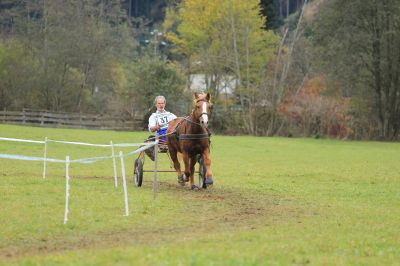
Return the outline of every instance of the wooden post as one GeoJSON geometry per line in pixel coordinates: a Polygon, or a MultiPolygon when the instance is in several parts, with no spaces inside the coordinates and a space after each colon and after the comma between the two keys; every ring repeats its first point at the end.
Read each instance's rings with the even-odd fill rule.
{"type": "Polygon", "coordinates": [[[158,144],[159,140],[157,135],[156,139],[156,143],[154,147],[154,172],[153,189],[153,201],[154,199],[155,201],[158,188],[158,144]]]}
{"type": "Polygon", "coordinates": [[[43,126],[44,124],[44,112],[39,113],[41,114],[41,119],[40,122],[41,120],[40,125],[43,126]]]}
{"type": "Polygon", "coordinates": [[[22,113],[23,111],[23,124],[27,123],[26,122],[25,109],[24,107],[22,113]]]}

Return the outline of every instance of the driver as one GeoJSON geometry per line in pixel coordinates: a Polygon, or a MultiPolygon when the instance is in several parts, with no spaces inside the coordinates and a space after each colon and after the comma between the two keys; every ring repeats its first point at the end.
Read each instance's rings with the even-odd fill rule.
{"type": "MultiPolygon", "coordinates": [[[[149,117],[148,128],[150,132],[154,132],[159,138],[159,143],[158,148],[159,146],[161,152],[166,152],[168,149],[166,143],[166,133],[169,123],[178,117],[172,113],[165,110],[166,100],[164,96],[157,96],[154,101],[154,103],[157,109],[153,114],[149,117]]],[[[145,152],[150,159],[154,162],[154,147],[145,150],[145,152]]],[[[145,142],[154,140],[154,136],[150,136],[145,142]]]]}
{"type": "Polygon", "coordinates": [[[164,96],[157,96],[154,101],[155,107],[157,108],[156,112],[152,113],[153,114],[149,117],[148,128],[150,132],[155,132],[156,136],[160,136],[160,141],[166,142],[166,133],[168,126],[169,123],[173,120],[177,118],[177,116],[172,113],[165,110],[166,102],[166,100],[164,96]]]}

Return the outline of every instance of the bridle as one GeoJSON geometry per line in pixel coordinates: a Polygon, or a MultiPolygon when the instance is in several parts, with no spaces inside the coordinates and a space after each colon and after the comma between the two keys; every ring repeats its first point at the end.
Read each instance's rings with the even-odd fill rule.
{"type": "Polygon", "coordinates": [[[206,115],[209,117],[211,116],[211,104],[208,100],[204,99],[198,99],[200,100],[196,100],[195,105],[196,103],[194,110],[192,111],[196,111],[199,107],[198,108],[197,103],[202,102],[204,102],[210,104],[210,112],[208,113],[203,111],[199,114],[201,115],[199,116],[206,115]]]}

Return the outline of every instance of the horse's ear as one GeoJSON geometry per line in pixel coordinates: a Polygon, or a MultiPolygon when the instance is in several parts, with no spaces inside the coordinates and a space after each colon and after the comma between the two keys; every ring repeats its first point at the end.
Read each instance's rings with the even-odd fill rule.
{"type": "Polygon", "coordinates": [[[194,99],[197,99],[199,94],[200,93],[195,92],[193,93],[194,99]]]}
{"type": "Polygon", "coordinates": [[[211,98],[209,91],[206,96],[206,100],[209,101],[210,101],[210,97],[211,98]]]}

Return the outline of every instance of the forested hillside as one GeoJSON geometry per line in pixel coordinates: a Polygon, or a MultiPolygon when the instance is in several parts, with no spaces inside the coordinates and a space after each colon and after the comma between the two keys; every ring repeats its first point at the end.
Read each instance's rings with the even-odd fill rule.
{"type": "Polygon", "coordinates": [[[331,137],[339,138],[399,140],[400,123],[400,5],[394,0],[375,1],[371,0],[260,0],[223,0],[219,1],[197,0],[88,0],[84,1],[64,0],[3,0],[0,4],[0,110],[17,110],[23,109],[114,114],[123,117],[145,116],[151,111],[153,98],[161,93],[167,97],[169,110],[181,115],[189,113],[192,90],[207,90],[212,94],[214,105],[213,130],[227,134],[238,134],[331,137]],[[199,87],[194,86],[194,79],[203,84],[199,87]]]}

